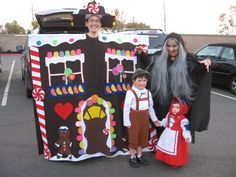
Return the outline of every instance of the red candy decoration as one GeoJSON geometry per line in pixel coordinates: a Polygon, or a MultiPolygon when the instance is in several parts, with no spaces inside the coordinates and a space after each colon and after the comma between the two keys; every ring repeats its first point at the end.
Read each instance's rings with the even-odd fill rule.
{"type": "Polygon", "coordinates": [[[32,92],[32,97],[33,97],[35,101],[42,101],[43,100],[45,96],[45,92],[40,88],[35,88],[32,92]]]}

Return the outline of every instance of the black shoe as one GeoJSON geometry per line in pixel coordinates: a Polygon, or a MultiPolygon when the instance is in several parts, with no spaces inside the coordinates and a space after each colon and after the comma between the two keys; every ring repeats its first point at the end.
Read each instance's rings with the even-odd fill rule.
{"type": "Polygon", "coordinates": [[[139,168],[139,165],[136,158],[130,158],[129,162],[131,167],[138,168],[139,168]]]}
{"type": "Polygon", "coordinates": [[[143,165],[148,165],[148,162],[141,156],[142,157],[137,157],[137,162],[143,165]]]}

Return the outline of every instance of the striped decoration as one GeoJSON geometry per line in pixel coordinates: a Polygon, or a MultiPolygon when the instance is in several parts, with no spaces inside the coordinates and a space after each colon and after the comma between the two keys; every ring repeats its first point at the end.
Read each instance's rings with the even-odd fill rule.
{"type": "Polygon", "coordinates": [[[40,67],[40,63],[39,52],[37,47],[30,47],[30,53],[31,63],[32,75],[32,79],[33,89],[37,88],[41,88],[42,86],[41,80],[40,67]]]}
{"type": "Polygon", "coordinates": [[[30,46],[30,53],[32,76],[33,92],[33,97],[35,101],[36,106],[36,110],[38,118],[39,125],[42,137],[44,148],[44,155],[46,159],[50,159],[51,157],[51,153],[48,147],[47,135],[46,130],[45,114],[44,107],[44,102],[41,100],[43,100],[45,95],[40,94],[39,93],[40,97],[38,97],[38,94],[34,94],[40,92],[40,93],[44,93],[42,89],[41,75],[40,72],[40,64],[39,51],[37,47],[32,46],[31,48],[30,46]]]}
{"type": "Polygon", "coordinates": [[[157,145],[158,138],[156,128],[155,127],[151,127],[149,128],[150,134],[150,138],[148,142],[148,149],[155,152],[157,149],[156,145],[157,145]]]}

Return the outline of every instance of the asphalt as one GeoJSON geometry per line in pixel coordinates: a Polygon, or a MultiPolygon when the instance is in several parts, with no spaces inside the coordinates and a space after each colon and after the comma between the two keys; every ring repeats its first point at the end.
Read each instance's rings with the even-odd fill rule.
{"type": "Polygon", "coordinates": [[[3,71],[0,75],[0,100],[1,102],[12,63],[14,59],[16,61],[13,73],[6,106],[0,106],[0,177],[91,177],[191,177],[236,177],[236,115],[236,96],[231,94],[230,91],[212,87],[212,91],[233,97],[232,99],[211,93],[211,120],[207,131],[196,133],[196,143],[189,146],[189,164],[179,169],[173,169],[159,161],[156,161],[152,152],[148,152],[144,153],[145,158],[149,161],[149,165],[136,169],[130,167],[128,163],[128,156],[120,156],[112,158],[100,157],[77,162],[60,162],[48,161],[41,155],[37,155],[37,144],[35,132],[35,126],[33,112],[33,100],[25,98],[24,85],[21,79],[20,61],[18,56],[6,56],[2,58],[3,71]]]}

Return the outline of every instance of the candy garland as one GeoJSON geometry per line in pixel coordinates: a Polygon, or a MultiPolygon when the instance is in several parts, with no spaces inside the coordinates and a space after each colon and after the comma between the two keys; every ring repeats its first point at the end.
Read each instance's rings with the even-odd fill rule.
{"type": "MultiPolygon", "coordinates": [[[[36,35],[32,34],[34,35],[29,35],[30,40],[29,41],[29,46],[35,46],[40,47],[45,45],[48,44],[55,47],[65,42],[69,44],[72,44],[80,40],[85,40],[86,38],[86,34],[70,34],[70,36],[68,39],[68,34],[51,34],[52,38],[48,38],[48,34],[40,34],[40,38],[39,40],[38,35],[36,35]]],[[[146,35],[131,35],[119,34],[113,33],[115,34],[103,34],[99,35],[99,41],[106,43],[113,42],[120,43],[118,44],[126,43],[130,43],[136,46],[148,46],[149,44],[149,37],[146,35]]]]}
{"type": "Polygon", "coordinates": [[[99,41],[107,43],[110,42],[115,42],[120,44],[125,43],[130,43],[136,46],[148,46],[149,44],[149,39],[148,35],[130,35],[114,33],[112,34],[105,34],[99,35],[99,41]]]}
{"type": "Polygon", "coordinates": [[[40,34],[40,38],[38,37],[38,33],[37,35],[33,34],[32,34],[30,35],[29,36],[29,46],[33,46],[40,47],[45,45],[48,44],[54,47],[55,47],[65,42],[69,44],[72,44],[80,40],[85,40],[86,38],[86,34],[70,34],[68,38],[68,34],[50,34],[50,38],[49,39],[48,34],[40,34]]]}
{"type": "Polygon", "coordinates": [[[118,82],[116,83],[106,83],[104,92],[105,92],[106,95],[122,94],[125,94],[127,90],[131,89],[132,84],[127,82],[126,83],[118,82]]]}
{"type": "Polygon", "coordinates": [[[47,135],[46,130],[45,113],[44,108],[44,104],[43,100],[45,96],[45,94],[42,88],[41,78],[40,69],[40,64],[39,51],[37,47],[31,46],[33,47],[30,47],[31,69],[32,67],[32,80],[33,86],[32,97],[34,98],[36,106],[36,110],[38,118],[39,125],[41,133],[43,143],[44,147],[44,155],[46,159],[50,159],[51,157],[51,153],[48,146],[47,135]]]}

